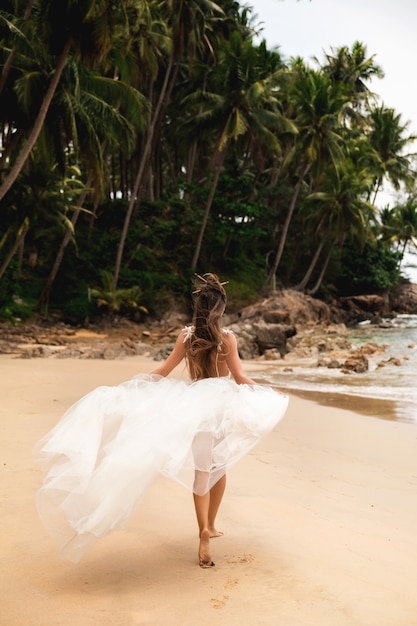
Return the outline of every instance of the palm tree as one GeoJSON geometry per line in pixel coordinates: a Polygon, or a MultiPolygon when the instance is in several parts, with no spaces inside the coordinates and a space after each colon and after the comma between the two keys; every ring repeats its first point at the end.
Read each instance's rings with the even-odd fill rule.
{"type": "Polygon", "coordinates": [[[396,205],[392,210],[391,228],[393,233],[392,238],[398,242],[399,250],[401,254],[400,261],[400,265],[407,249],[410,245],[417,248],[417,198],[415,194],[412,194],[407,197],[405,203],[396,205]]]}
{"type": "MultiPolygon", "coordinates": [[[[17,53],[17,47],[15,42],[9,50],[3,49],[3,54],[7,54],[3,64],[3,68],[0,77],[0,96],[4,88],[10,72],[14,64],[17,53]]],[[[17,24],[9,20],[9,15],[0,11],[0,20],[6,24],[10,30],[10,34],[18,39],[24,38],[24,33],[19,28],[17,24]]],[[[25,9],[23,17],[23,22],[27,22],[30,17],[35,0],[29,0],[25,9]]],[[[18,9],[17,2],[14,11],[17,17],[18,9]]],[[[18,22],[17,18],[16,22],[18,22]]]]}
{"type": "Polygon", "coordinates": [[[289,96],[294,113],[294,119],[298,132],[294,139],[293,146],[288,155],[285,165],[288,170],[292,170],[296,176],[293,192],[285,220],[282,226],[280,238],[273,262],[267,278],[267,284],[274,284],[276,273],[282,257],[290,225],[301,189],[308,174],[318,179],[326,166],[336,168],[343,156],[343,130],[341,122],[347,102],[345,94],[338,83],[333,83],[327,76],[298,64],[294,69],[294,79],[289,96]]]}
{"type": "Polygon", "coordinates": [[[369,219],[374,208],[363,199],[366,195],[366,191],[369,184],[369,174],[366,169],[358,171],[352,161],[348,159],[336,168],[326,170],[322,191],[317,191],[310,194],[305,201],[305,226],[314,234],[314,238],[318,243],[315,253],[303,278],[295,288],[299,290],[306,289],[323,249],[327,245],[329,251],[320,276],[320,280],[313,288],[313,292],[317,291],[323,277],[333,248],[336,244],[341,252],[345,240],[348,234],[353,235],[357,241],[365,241],[369,219]]]}
{"type": "Polygon", "coordinates": [[[39,309],[45,304],[47,304],[51,290],[56,278],[63,259],[65,251],[70,241],[74,238],[75,226],[78,220],[80,214],[83,209],[83,205],[91,187],[92,177],[90,177],[85,187],[78,198],[71,219],[71,227],[65,233],[55,258],[49,275],[37,303],[36,308],[39,309]]]}
{"type": "Polygon", "coordinates": [[[393,188],[398,191],[402,183],[409,186],[415,181],[416,173],[412,168],[411,159],[413,155],[405,153],[407,146],[415,141],[416,137],[407,134],[409,123],[401,123],[401,116],[392,109],[382,105],[371,110],[369,117],[370,129],[368,137],[369,143],[376,156],[374,191],[372,203],[375,204],[377,195],[385,180],[392,184],[393,188]]]}
{"type": "Polygon", "coordinates": [[[74,238],[74,229],[69,214],[77,209],[77,198],[83,193],[84,185],[80,179],[80,170],[75,166],[69,166],[64,177],[56,163],[46,168],[44,159],[34,159],[31,154],[31,166],[26,174],[24,171],[11,192],[10,200],[5,211],[1,213],[1,221],[9,225],[3,237],[3,244],[8,239],[15,238],[2,264],[0,278],[2,277],[15,253],[24,240],[28,240],[28,244],[37,250],[42,247],[45,255],[51,254],[56,239],[64,234],[70,238],[74,238]]]}
{"type": "Polygon", "coordinates": [[[279,94],[276,88],[279,81],[280,71],[268,73],[260,73],[260,51],[249,41],[245,41],[238,32],[234,32],[219,50],[218,63],[209,74],[207,90],[199,90],[184,99],[184,103],[188,108],[188,124],[196,124],[199,132],[216,129],[216,138],[208,169],[211,182],[207,199],[191,265],[191,269],[195,270],[199,259],[204,235],[222,167],[230,144],[244,137],[250,142],[255,140],[278,152],[280,148],[277,131],[280,126],[288,128],[290,125],[279,112],[279,94]]]}
{"type": "Polygon", "coordinates": [[[396,239],[397,228],[395,211],[396,210],[389,205],[387,205],[381,209],[378,214],[378,219],[374,226],[374,230],[377,236],[379,236],[384,244],[391,246],[396,239]]]}
{"type": "Polygon", "coordinates": [[[91,295],[96,298],[98,306],[106,308],[111,318],[123,308],[135,309],[144,313],[148,313],[146,308],[140,304],[140,300],[142,293],[139,286],[135,286],[125,289],[115,289],[113,285],[113,280],[111,272],[101,271],[102,285],[91,289],[91,295]]]}
{"type": "Polygon", "coordinates": [[[331,48],[331,54],[325,54],[325,63],[321,64],[315,59],[319,64],[323,73],[329,77],[333,82],[343,85],[346,90],[347,97],[351,103],[354,109],[360,108],[362,104],[368,103],[370,98],[374,97],[367,84],[375,78],[383,78],[384,74],[382,68],[374,62],[375,56],[367,57],[367,49],[365,45],[357,41],[355,41],[350,50],[346,45],[336,49],[331,48]]]}
{"type": "MultiPolygon", "coordinates": [[[[16,233],[15,240],[9,250],[2,263],[0,267],[0,280],[4,275],[12,260],[17,251],[22,244],[25,238],[29,228],[29,221],[28,217],[25,217],[22,222],[19,226],[16,233]]],[[[9,235],[12,234],[13,229],[9,227],[4,234],[0,242],[0,251],[6,241],[9,235]]]]}
{"type": "Polygon", "coordinates": [[[93,66],[105,58],[111,46],[113,32],[123,14],[111,0],[81,0],[74,2],[67,0],[35,0],[32,12],[31,26],[35,29],[31,37],[38,42],[45,42],[45,52],[49,55],[51,76],[49,84],[43,95],[37,115],[5,179],[0,187],[0,200],[5,196],[21,171],[38,139],[69,56],[71,51],[82,58],[87,65],[93,66]]]}
{"type": "MultiPolygon", "coordinates": [[[[39,136],[39,140],[32,154],[36,153],[36,160],[42,159],[46,169],[58,163],[65,178],[69,162],[77,162],[83,165],[89,179],[87,186],[88,192],[93,191],[98,195],[102,192],[103,184],[109,177],[105,175],[105,148],[110,152],[115,149],[129,151],[133,145],[134,131],[140,127],[143,120],[141,113],[144,107],[143,98],[133,89],[122,81],[108,78],[86,68],[72,57],[68,59],[59,84],[39,136]]],[[[48,297],[62,260],[65,249],[73,237],[73,231],[68,230],[65,234],[48,279],[38,302],[38,306],[44,303],[48,297]]],[[[71,219],[72,227],[74,228],[81,210],[87,191],[85,190],[71,219]]],[[[29,74],[20,80],[22,91],[30,94],[34,91],[33,85],[25,86],[24,82],[32,82],[29,74]]]]}
{"type": "Polygon", "coordinates": [[[156,97],[154,107],[148,121],[147,130],[137,172],[132,188],[129,202],[116,255],[113,280],[115,289],[118,283],[124,248],[133,211],[139,199],[138,194],[158,139],[162,122],[177,78],[180,65],[186,52],[188,60],[192,59],[198,49],[208,44],[207,29],[207,20],[215,15],[223,15],[222,10],[218,5],[210,0],[193,0],[189,3],[182,0],[171,0],[167,2],[156,1],[154,5],[156,10],[160,9],[161,16],[170,27],[172,40],[165,63],[159,63],[159,75],[153,76],[150,84],[152,91],[159,77],[162,82],[156,97]]]}

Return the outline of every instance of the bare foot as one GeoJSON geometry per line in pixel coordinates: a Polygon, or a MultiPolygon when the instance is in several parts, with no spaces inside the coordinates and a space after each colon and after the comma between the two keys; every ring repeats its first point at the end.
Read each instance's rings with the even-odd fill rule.
{"type": "Polygon", "coordinates": [[[211,559],[210,542],[210,533],[208,529],[204,529],[200,534],[199,555],[199,563],[200,567],[205,568],[213,567],[215,565],[211,559]]]}
{"type": "Polygon", "coordinates": [[[223,536],[225,534],[223,533],[225,532],[216,530],[213,526],[213,528],[210,528],[209,526],[210,538],[214,538],[223,536]]]}

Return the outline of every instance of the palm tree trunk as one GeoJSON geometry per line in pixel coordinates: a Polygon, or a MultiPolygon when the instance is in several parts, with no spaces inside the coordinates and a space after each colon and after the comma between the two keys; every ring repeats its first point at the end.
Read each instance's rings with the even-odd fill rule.
{"type": "Polygon", "coordinates": [[[308,269],[303,278],[298,285],[296,285],[294,289],[298,291],[301,291],[305,289],[311,277],[327,239],[327,237],[324,237],[317,248],[312,260],[311,261],[308,269]]]}
{"type": "Polygon", "coordinates": [[[287,215],[281,234],[279,245],[276,254],[273,265],[267,278],[267,284],[271,284],[275,275],[282,257],[283,252],[290,224],[301,188],[303,182],[311,166],[309,163],[304,168],[295,186],[289,209],[287,215]]]}
{"type": "Polygon", "coordinates": [[[0,281],[7,269],[12,259],[19,247],[21,243],[24,239],[29,228],[29,221],[26,217],[19,230],[18,234],[14,243],[11,249],[0,267],[0,281]]]}
{"type": "Polygon", "coordinates": [[[277,184],[282,170],[284,159],[276,154],[273,159],[272,164],[270,175],[269,187],[274,188],[277,184]]]}
{"type": "Polygon", "coordinates": [[[401,270],[401,266],[404,259],[405,252],[409,242],[409,238],[405,238],[404,243],[400,252],[400,257],[399,259],[397,268],[399,272],[401,270]]]}
{"type": "Polygon", "coordinates": [[[315,284],[312,289],[308,291],[309,295],[313,295],[317,292],[321,285],[326,271],[330,261],[333,249],[333,246],[330,246],[329,251],[326,258],[319,276],[315,284]]]}
{"type": "MultiPolygon", "coordinates": [[[[16,46],[13,47],[8,56],[4,64],[2,72],[0,76],[0,95],[3,90],[5,85],[10,71],[13,65],[14,60],[16,56],[16,46]]],[[[29,1],[24,13],[23,20],[24,22],[28,20],[30,16],[35,0],[29,0],[29,1]]]]}
{"type": "Polygon", "coordinates": [[[187,159],[187,170],[186,181],[189,185],[192,182],[197,153],[197,141],[194,141],[190,148],[188,152],[187,159]]]}
{"type": "MultiPolygon", "coordinates": [[[[36,305],[36,309],[40,309],[41,305],[46,303],[49,298],[50,292],[57,275],[64,256],[65,250],[71,238],[71,233],[67,232],[64,236],[52,268],[44,288],[40,296],[36,305]]],[[[86,184],[86,187],[77,202],[77,207],[72,216],[71,222],[74,227],[81,212],[81,208],[84,202],[92,182],[92,177],[90,176],[86,184]]]]}
{"type": "Polygon", "coordinates": [[[195,271],[200,254],[204,235],[209,215],[217,187],[220,174],[226,154],[227,148],[227,144],[222,150],[217,152],[216,164],[214,168],[214,175],[208,198],[206,202],[205,209],[197,241],[193,258],[191,265],[191,269],[195,271]]]}
{"type": "Polygon", "coordinates": [[[171,54],[156,108],[151,122],[148,129],[147,138],[138,171],[137,172],[123,226],[115,261],[115,266],[113,278],[113,289],[116,289],[119,277],[123,253],[129,227],[136,201],[140,185],[145,171],[145,167],[148,162],[151,155],[152,144],[156,122],[157,122],[167,90],[169,79],[173,65],[173,58],[171,54]]]}
{"type": "Polygon", "coordinates": [[[381,186],[382,179],[380,177],[377,182],[377,183],[374,194],[373,199],[371,203],[374,207],[375,205],[376,199],[381,186]]]}
{"type": "Polygon", "coordinates": [[[71,38],[68,38],[57,61],[54,74],[43,100],[36,120],[27,140],[4,182],[0,187],[0,200],[3,198],[12,186],[22,169],[36,142],[42,129],[47,113],[58,85],[63,71],[72,42],[71,38]]]}

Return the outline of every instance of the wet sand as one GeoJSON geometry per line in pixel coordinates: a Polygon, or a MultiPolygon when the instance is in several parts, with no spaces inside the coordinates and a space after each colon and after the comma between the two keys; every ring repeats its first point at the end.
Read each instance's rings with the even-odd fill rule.
{"type": "MultiPolygon", "coordinates": [[[[291,394],[288,414],[269,437],[230,471],[225,499],[218,519],[225,536],[211,541],[216,568],[204,571],[197,566],[197,532],[191,495],[180,486],[162,477],[157,479],[125,529],[103,538],[75,565],[59,559],[54,544],[38,520],[34,499],[42,477],[31,456],[32,447],[57,421],[69,405],[99,384],[117,384],[137,373],[152,371],[156,362],[139,356],[116,361],[59,359],[22,359],[0,356],[1,391],[1,548],[2,552],[0,626],[207,626],[211,624],[257,626],[417,626],[417,426],[377,417],[381,407],[360,412],[357,403],[345,409],[291,394]]],[[[256,379],[256,364],[245,363],[245,370],[256,379]]],[[[174,376],[184,375],[180,367],[174,376]]]]}

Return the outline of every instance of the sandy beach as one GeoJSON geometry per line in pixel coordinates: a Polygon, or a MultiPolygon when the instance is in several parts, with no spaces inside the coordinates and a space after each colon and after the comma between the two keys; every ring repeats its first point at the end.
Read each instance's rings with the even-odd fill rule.
{"type": "MultiPolygon", "coordinates": [[[[52,427],[71,404],[98,385],[114,385],[155,367],[155,362],[146,357],[130,357],[122,360],[24,359],[0,355],[1,393],[1,583],[0,626],[206,626],[214,624],[256,626],[417,626],[417,426],[379,418],[368,410],[366,414],[291,396],[288,412],[274,432],[230,471],[225,499],[217,522],[226,535],[211,542],[216,568],[201,570],[197,563],[198,537],[191,494],[177,484],[160,476],[152,485],[126,528],[101,539],[77,565],[59,559],[55,545],[40,523],[35,506],[35,495],[42,477],[32,458],[32,446],[52,427]]],[[[245,369],[256,380],[255,366],[245,362],[245,369]]],[[[182,369],[172,375],[183,376],[182,369]]]]}

